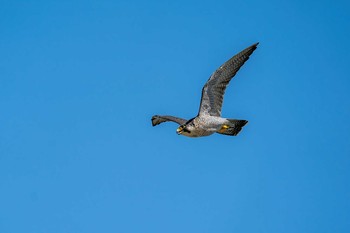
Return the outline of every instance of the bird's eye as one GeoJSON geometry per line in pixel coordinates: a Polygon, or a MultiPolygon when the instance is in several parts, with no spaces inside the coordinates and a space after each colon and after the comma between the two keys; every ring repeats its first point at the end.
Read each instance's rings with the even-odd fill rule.
{"type": "Polygon", "coordinates": [[[187,128],[183,128],[183,131],[189,133],[190,133],[192,132],[187,129],[187,128]]]}

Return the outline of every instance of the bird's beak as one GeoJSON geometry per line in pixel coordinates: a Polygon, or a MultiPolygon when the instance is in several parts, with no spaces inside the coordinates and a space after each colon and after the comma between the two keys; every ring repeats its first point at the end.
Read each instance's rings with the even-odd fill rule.
{"type": "Polygon", "coordinates": [[[182,132],[183,130],[183,127],[181,126],[177,128],[176,132],[179,136],[182,132]]]}

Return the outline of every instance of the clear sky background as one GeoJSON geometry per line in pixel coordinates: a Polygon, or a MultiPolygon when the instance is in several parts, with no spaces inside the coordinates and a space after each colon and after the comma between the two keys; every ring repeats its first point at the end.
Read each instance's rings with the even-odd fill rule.
{"type": "Polygon", "coordinates": [[[282,1],[278,0],[266,1],[247,0],[233,1],[104,1],[19,1],[1,0],[0,8],[0,233],[74,233],[78,232],[163,233],[227,233],[238,232],[295,233],[350,232],[350,78],[349,73],[350,1],[282,1]],[[261,42],[258,48],[230,84],[226,92],[223,110],[223,117],[245,119],[250,121],[237,138],[219,135],[194,139],[176,135],[177,125],[171,122],[152,128],[150,118],[155,114],[170,114],[189,119],[197,114],[202,87],[212,72],[233,55],[256,42],[261,42]]]}

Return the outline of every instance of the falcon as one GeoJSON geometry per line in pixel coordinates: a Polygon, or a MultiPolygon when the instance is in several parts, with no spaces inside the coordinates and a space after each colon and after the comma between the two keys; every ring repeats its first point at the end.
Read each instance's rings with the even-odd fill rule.
{"type": "Polygon", "coordinates": [[[242,66],[249,58],[249,57],[254,51],[259,43],[255,43],[237,54],[220,66],[210,77],[202,89],[201,101],[199,111],[197,116],[189,120],[167,115],[156,115],[152,117],[152,125],[155,126],[167,121],[174,122],[180,125],[176,130],[177,134],[192,137],[197,137],[208,136],[217,133],[232,136],[236,136],[248,122],[247,120],[230,119],[221,117],[221,112],[225,90],[231,80],[242,66]]]}

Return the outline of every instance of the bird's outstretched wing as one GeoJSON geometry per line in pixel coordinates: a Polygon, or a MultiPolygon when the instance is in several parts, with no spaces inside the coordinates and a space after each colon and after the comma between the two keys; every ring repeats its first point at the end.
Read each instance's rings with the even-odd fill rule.
{"type": "Polygon", "coordinates": [[[235,75],[240,68],[249,58],[249,57],[257,47],[258,43],[256,43],[237,54],[227,61],[214,72],[204,86],[202,90],[202,94],[199,112],[198,115],[202,115],[221,116],[221,112],[223,100],[223,98],[226,88],[230,81],[235,75]]]}
{"type": "Polygon", "coordinates": [[[152,125],[155,126],[164,122],[171,121],[176,123],[180,125],[181,125],[187,122],[187,120],[181,118],[170,116],[162,116],[156,115],[152,117],[152,125]]]}

